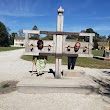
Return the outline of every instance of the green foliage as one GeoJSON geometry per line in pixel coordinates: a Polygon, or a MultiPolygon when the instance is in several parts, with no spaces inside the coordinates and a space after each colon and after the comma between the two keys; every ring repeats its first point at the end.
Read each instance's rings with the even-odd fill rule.
{"type": "Polygon", "coordinates": [[[107,39],[108,40],[110,40],[110,34],[107,39]]]}
{"type": "MultiPolygon", "coordinates": [[[[31,35],[30,39],[39,40],[39,35],[37,34],[31,34],[31,35]]],[[[35,24],[34,27],[33,26],[32,30],[38,30],[38,28],[35,24]]]]}
{"type": "Polygon", "coordinates": [[[7,51],[19,49],[23,48],[25,47],[0,47],[0,51],[7,51]]]}
{"type": "Polygon", "coordinates": [[[79,36],[73,35],[69,35],[65,38],[68,39],[74,39],[75,40],[79,38],[79,36]]]}
{"type": "MultiPolygon", "coordinates": [[[[100,38],[99,34],[92,29],[93,28],[90,28],[86,29],[86,32],[89,33],[95,33],[95,36],[93,37],[94,47],[92,48],[97,49],[98,49],[98,42],[100,38]]],[[[89,42],[89,37],[88,40],[89,42]]]]}
{"type": "MultiPolygon", "coordinates": [[[[85,67],[94,68],[98,68],[103,69],[101,68],[105,69],[103,68],[107,69],[110,69],[110,62],[108,61],[91,58],[83,57],[78,57],[76,63],[77,66],[85,67]]],[[[99,50],[93,50],[92,52],[94,56],[102,56],[103,51],[99,50]]],[[[47,63],[55,63],[55,57],[53,56],[48,56],[47,60],[48,58],[47,63]]],[[[32,56],[30,55],[31,56],[27,55],[23,55],[21,58],[25,60],[32,61],[32,56]]],[[[68,57],[64,56],[62,58],[62,64],[66,64],[67,66],[67,58],[68,57]]]]}
{"type": "Polygon", "coordinates": [[[72,37],[68,35],[66,38],[67,39],[72,39],[72,37]]]}
{"type": "Polygon", "coordinates": [[[9,87],[9,84],[7,83],[5,84],[3,84],[2,87],[3,88],[9,87]]]}
{"type": "Polygon", "coordinates": [[[33,26],[32,30],[38,30],[38,28],[35,24],[34,27],[33,26]]]}
{"type": "Polygon", "coordinates": [[[107,40],[105,34],[104,36],[100,36],[100,41],[102,42],[106,42],[107,40]]]}
{"type": "Polygon", "coordinates": [[[94,47],[92,48],[97,49],[98,49],[98,42],[96,41],[94,41],[94,47]]]}
{"type": "Polygon", "coordinates": [[[108,42],[109,40],[109,51],[110,49],[110,34],[107,39],[108,42]]]}
{"type": "MultiPolygon", "coordinates": [[[[108,61],[102,60],[91,58],[82,57],[78,57],[76,62],[76,66],[86,67],[93,68],[107,69],[110,69],[110,62],[108,61]]],[[[47,64],[48,63],[54,63],[55,65],[55,57],[53,56],[48,56],[47,64]]],[[[32,56],[27,55],[23,55],[21,58],[25,60],[32,61],[32,56]]],[[[66,64],[67,66],[67,57],[63,56],[62,59],[62,64],[66,64]]]]}
{"type": "Polygon", "coordinates": [[[36,40],[40,39],[39,38],[39,35],[36,34],[36,35],[30,37],[29,39],[36,40]]]}
{"type": "Polygon", "coordinates": [[[8,31],[5,25],[1,22],[0,23],[0,46],[4,46],[5,47],[9,46],[9,41],[8,34],[9,36],[8,31]]]}
{"type": "Polygon", "coordinates": [[[103,54],[103,50],[92,50],[92,54],[95,56],[102,56],[103,54]]]}
{"type": "MultiPolygon", "coordinates": [[[[17,32],[19,32],[19,36],[22,37],[24,35],[23,30],[24,29],[21,29],[17,32]]],[[[16,33],[16,35],[17,35],[17,34],[16,33]]]]}
{"type": "Polygon", "coordinates": [[[18,37],[17,33],[15,33],[13,32],[10,36],[9,40],[9,44],[12,45],[14,45],[14,39],[16,36],[17,35],[18,37]]]}
{"type": "Polygon", "coordinates": [[[95,35],[93,39],[94,42],[105,42],[107,40],[105,35],[103,36],[101,36],[91,28],[86,29],[86,32],[89,33],[95,33],[95,35]]]}
{"type": "Polygon", "coordinates": [[[93,68],[106,69],[110,69],[110,62],[108,61],[96,59],[92,58],[80,57],[77,59],[76,65],[78,66],[85,67],[93,68]]]}
{"type": "Polygon", "coordinates": [[[85,32],[90,33],[95,33],[92,28],[89,28],[85,30],[87,31],[85,32]]]}
{"type": "Polygon", "coordinates": [[[42,40],[53,40],[53,36],[51,35],[45,37],[43,37],[42,40]]]}

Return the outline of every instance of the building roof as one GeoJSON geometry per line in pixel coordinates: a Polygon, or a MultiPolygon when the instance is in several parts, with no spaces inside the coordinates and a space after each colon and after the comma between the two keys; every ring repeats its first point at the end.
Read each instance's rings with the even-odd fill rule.
{"type": "Polygon", "coordinates": [[[109,45],[109,42],[98,42],[98,45],[103,46],[109,45]]]}

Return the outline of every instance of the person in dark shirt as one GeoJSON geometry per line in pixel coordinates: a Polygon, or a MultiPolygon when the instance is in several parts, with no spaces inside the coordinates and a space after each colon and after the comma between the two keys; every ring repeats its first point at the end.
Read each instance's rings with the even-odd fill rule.
{"type": "MultiPolygon", "coordinates": [[[[74,57],[69,56],[68,59],[68,69],[74,69],[74,68],[76,61],[77,57],[78,56],[74,57]]],[[[81,45],[80,42],[76,42],[75,46],[74,47],[74,52],[78,52],[79,49],[81,45]]]]}
{"type": "Polygon", "coordinates": [[[103,57],[105,57],[105,48],[104,46],[103,57]]]}

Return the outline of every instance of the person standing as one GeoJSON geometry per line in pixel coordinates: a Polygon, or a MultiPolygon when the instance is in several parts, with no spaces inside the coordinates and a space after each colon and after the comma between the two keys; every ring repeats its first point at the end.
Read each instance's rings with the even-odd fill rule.
{"type": "MultiPolygon", "coordinates": [[[[68,56],[68,69],[74,69],[77,58],[77,56],[74,57],[68,56]]],[[[74,52],[78,52],[79,49],[81,45],[80,42],[76,42],[74,48],[74,52]]]]}
{"type": "Polygon", "coordinates": [[[103,57],[105,57],[105,48],[104,46],[103,57]]]}
{"type": "MultiPolygon", "coordinates": [[[[35,66],[36,66],[37,76],[44,74],[43,71],[46,65],[47,56],[34,56],[33,59],[35,66]]],[[[43,49],[43,44],[44,44],[42,40],[38,40],[37,45],[38,50],[42,51],[41,50],[43,49]]]]}

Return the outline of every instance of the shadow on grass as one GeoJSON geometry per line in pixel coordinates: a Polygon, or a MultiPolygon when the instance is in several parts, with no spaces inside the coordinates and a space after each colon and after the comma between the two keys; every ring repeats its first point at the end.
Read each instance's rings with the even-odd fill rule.
{"type": "Polygon", "coordinates": [[[93,56],[93,58],[101,60],[104,60],[104,58],[99,56],[93,56]]]}

